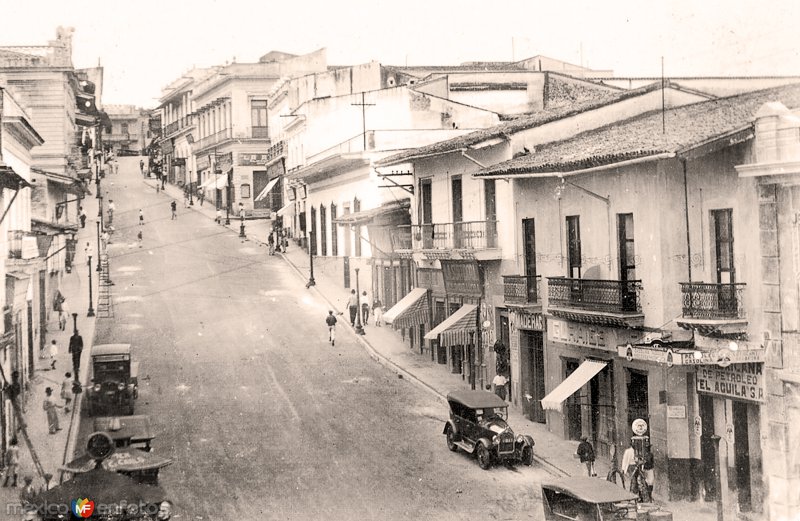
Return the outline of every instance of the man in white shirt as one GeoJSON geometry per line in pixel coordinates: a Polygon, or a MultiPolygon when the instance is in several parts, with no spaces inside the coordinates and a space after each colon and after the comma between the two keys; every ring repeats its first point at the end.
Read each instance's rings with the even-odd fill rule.
{"type": "Polygon", "coordinates": [[[507,395],[506,386],[508,381],[506,377],[502,374],[498,374],[493,378],[492,384],[494,387],[494,391],[501,399],[505,400],[507,395]]]}
{"type": "Polygon", "coordinates": [[[627,481],[629,481],[634,469],[636,464],[635,451],[633,446],[633,442],[631,439],[629,446],[625,450],[623,454],[621,465],[620,469],[625,476],[627,481]]]}

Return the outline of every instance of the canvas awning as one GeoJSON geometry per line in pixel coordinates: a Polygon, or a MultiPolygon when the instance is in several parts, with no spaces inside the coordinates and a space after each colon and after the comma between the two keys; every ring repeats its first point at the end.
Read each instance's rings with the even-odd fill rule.
{"type": "Polygon", "coordinates": [[[276,215],[281,216],[285,216],[290,213],[291,213],[294,208],[294,202],[291,202],[284,206],[276,212],[276,215]]]}
{"type": "Polygon", "coordinates": [[[474,333],[476,329],[477,311],[477,306],[470,304],[464,304],[460,308],[441,323],[425,335],[424,339],[433,340],[439,338],[440,345],[444,346],[455,345],[467,345],[470,341],[470,333],[474,333]]]}
{"type": "Polygon", "coordinates": [[[205,189],[214,190],[220,190],[227,187],[227,182],[228,176],[226,175],[213,176],[200,186],[205,189]]]}
{"type": "Polygon", "coordinates": [[[280,177],[276,177],[268,182],[264,189],[256,196],[255,201],[260,201],[267,197],[268,193],[274,188],[278,181],[279,181],[280,177]]]}
{"type": "Polygon", "coordinates": [[[579,367],[546,396],[541,401],[542,408],[546,410],[554,410],[561,411],[563,402],[589,381],[608,364],[605,362],[590,360],[585,360],[579,367]]]}
{"type": "Polygon", "coordinates": [[[342,215],[331,221],[338,224],[351,224],[349,225],[365,224],[373,221],[376,217],[397,212],[403,212],[407,214],[410,206],[410,199],[403,199],[401,200],[388,202],[379,207],[342,215]]]}
{"type": "Polygon", "coordinates": [[[383,315],[383,320],[387,323],[392,325],[396,328],[403,328],[416,327],[424,322],[429,313],[429,309],[427,295],[428,290],[425,288],[414,288],[383,315]]]}
{"type": "Polygon", "coordinates": [[[0,163],[0,188],[6,188],[12,190],[19,190],[19,189],[32,186],[27,181],[18,174],[10,167],[4,164],[0,163]]]}

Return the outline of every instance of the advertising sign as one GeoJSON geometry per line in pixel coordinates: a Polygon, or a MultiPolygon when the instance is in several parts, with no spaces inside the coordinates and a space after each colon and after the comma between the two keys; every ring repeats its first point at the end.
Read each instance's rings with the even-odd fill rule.
{"type": "Polygon", "coordinates": [[[459,296],[467,296],[480,297],[482,293],[481,291],[480,276],[478,265],[476,261],[448,261],[442,260],[441,263],[445,288],[448,295],[459,296]]]}
{"type": "Polygon", "coordinates": [[[696,385],[698,393],[710,394],[727,398],[757,402],[765,402],[765,377],[763,373],[764,363],[732,364],[726,367],[701,367],[697,369],[696,385]]]}

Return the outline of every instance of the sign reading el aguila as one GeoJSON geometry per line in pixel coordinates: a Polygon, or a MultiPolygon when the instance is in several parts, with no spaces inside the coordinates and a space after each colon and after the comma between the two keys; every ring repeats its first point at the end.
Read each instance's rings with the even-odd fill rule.
{"type": "Polygon", "coordinates": [[[763,369],[765,364],[756,362],[755,363],[733,364],[726,367],[702,367],[697,369],[697,391],[735,399],[759,402],[765,402],[765,390],[763,369]]]}

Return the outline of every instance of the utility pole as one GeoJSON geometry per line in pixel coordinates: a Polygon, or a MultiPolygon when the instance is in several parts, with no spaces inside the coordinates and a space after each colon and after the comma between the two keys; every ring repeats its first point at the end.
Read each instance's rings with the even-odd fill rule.
{"type": "Polygon", "coordinates": [[[361,91],[361,103],[354,103],[350,105],[355,106],[360,106],[362,110],[362,125],[363,147],[364,152],[367,150],[366,131],[365,114],[365,110],[366,106],[376,106],[372,103],[369,104],[365,103],[365,93],[361,91]]]}

